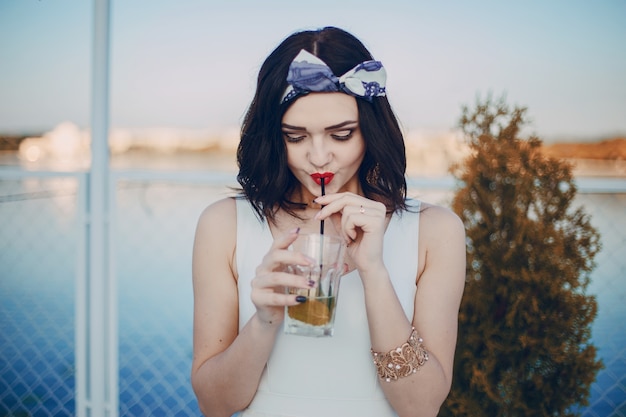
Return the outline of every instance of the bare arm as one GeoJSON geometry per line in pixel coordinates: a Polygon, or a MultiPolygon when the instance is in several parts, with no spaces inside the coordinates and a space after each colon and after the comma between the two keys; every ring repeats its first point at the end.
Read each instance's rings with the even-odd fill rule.
{"type": "Polygon", "coordinates": [[[452,213],[440,207],[428,207],[420,216],[420,271],[412,323],[408,323],[389,281],[386,275],[369,277],[372,284],[366,291],[366,302],[373,349],[384,353],[403,344],[407,340],[412,325],[422,337],[430,358],[419,371],[411,376],[391,382],[380,381],[387,398],[400,416],[436,416],[451,387],[458,322],[458,311],[464,286],[466,253],[464,228],[459,219],[452,213]]]}
{"type": "Polygon", "coordinates": [[[191,380],[201,410],[206,416],[227,417],[247,406],[255,395],[261,375],[274,344],[276,334],[280,328],[284,305],[296,305],[294,297],[274,292],[275,288],[286,285],[303,286],[308,285],[303,278],[275,272],[281,261],[304,262],[293,253],[284,249],[295,239],[296,234],[292,233],[277,239],[257,270],[257,275],[254,279],[252,296],[257,312],[238,333],[238,306],[237,275],[235,259],[236,239],[236,212],[234,199],[220,200],[206,209],[199,219],[194,245],[192,266],[194,301],[193,352],[191,380]]]}
{"type": "Polygon", "coordinates": [[[351,243],[348,252],[356,264],[363,282],[372,349],[385,353],[407,342],[412,325],[424,340],[424,344],[429,354],[429,361],[416,373],[392,382],[381,381],[382,388],[389,402],[400,416],[436,416],[450,389],[457,332],[458,310],[464,286],[466,249],[464,228],[460,220],[454,213],[441,207],[423,205],[424,209],[420,216],[419,257],[418,285],[415,300],[414,316],[411,322],[407,319],[391,282],[388,271],[382,259],[382,244],[384,231],[385,207],[381,204],[348,193],[328,196],[315,200],[327,205],[319,218],[330,217],[341,222],[341,229],[351,243]]]}

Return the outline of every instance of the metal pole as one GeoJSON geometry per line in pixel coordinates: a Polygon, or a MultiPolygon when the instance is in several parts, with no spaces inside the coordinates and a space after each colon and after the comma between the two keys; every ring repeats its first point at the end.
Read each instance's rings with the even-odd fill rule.
{"type": "Polygon", "coordinates": [[[88,175],[86,195],[85,238],[85,267],[84,282],[77,286],[80,290],[86,302],[77,302],[77,315],[84,314],[84,318],[77,319],[77,349],[76,415],[86,417],[116,417],[118,413],[117,382],[117,362],[115,310],[115,298],[113,276],[110,267],[110,233],[109,222],[110,214],[109,201],[110,197],[108,133],[109,117],[109,34],[110,0],[94,0],[93,19],[92,101],[91,116],[91,168],[88,175]],[[79,324],[85,328],[78,328],[79,324]]]}

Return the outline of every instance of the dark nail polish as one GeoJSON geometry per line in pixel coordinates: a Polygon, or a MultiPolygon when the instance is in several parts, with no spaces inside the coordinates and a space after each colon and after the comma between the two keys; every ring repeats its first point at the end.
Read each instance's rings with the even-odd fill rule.
{"type": "Polygon", "coordinates": [[[299,295],[296,297],[296,301],[300,303],[302,303],[306,301],[307,301],[307,297],[305,296],[299,295]]]}
{"type": "Polygon", "coordinates": [[[312,280],[309,280],[308,283],[309,287],[311,287],[311,288],[315,286],[316,282],[312,280]]]}

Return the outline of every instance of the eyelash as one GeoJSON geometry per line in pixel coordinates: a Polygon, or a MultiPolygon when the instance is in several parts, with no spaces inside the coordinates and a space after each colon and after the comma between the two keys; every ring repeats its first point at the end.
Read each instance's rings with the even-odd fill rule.
{"type": "Polygon", "coordinates": [[[288,143],[296,143],[302,141],[304,138],[304,136],[300,136],[294,137],[289,135],[291,134],[288,133],[283,133],[283,134],[285,138],[288,143]]]}
{"type": "MultiPolygon", "coordinates": [[[[346,130],[347,134],[343,135],[333,134],[330,136],[334,139],[338,141],[347,141],[353,136],[354,130],[350,129],[346,130]]],[[[283,133],[283,134],[285,138],[288,143],[297,143],[303,140],[305,137],[304,135],[295,137],[290,135],[289,133],[283,133]]]]}
{"type": "Polygon", "coordinates": [[[341,141],[345,141],[350,139],[353,136],[354,130],[350,129],[351,130],[346,130],[347,134],[343,135],[340,135],[336,134],[330,135],[335,139],[341,141]]]}

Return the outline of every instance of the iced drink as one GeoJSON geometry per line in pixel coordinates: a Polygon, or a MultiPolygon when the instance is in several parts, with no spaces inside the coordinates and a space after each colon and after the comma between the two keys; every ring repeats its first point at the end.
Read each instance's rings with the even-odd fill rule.
{"type": "Polygon", "coordinates": [[[307,296],[307,301],[297,305],[285,307],[284,333],[317,337],[324,336],[332,336],[340,278],[343,268],[344,242],[339,238],[331,235],[311,234],[301,234],[292,245],[291,249],[305,254],[309,257],[316,260],[316,264],[312,266],[289,265],[286,270],[291,273],[303,276],[317,284],[311,289],[287,288],[288,293],[307,296]]]}

